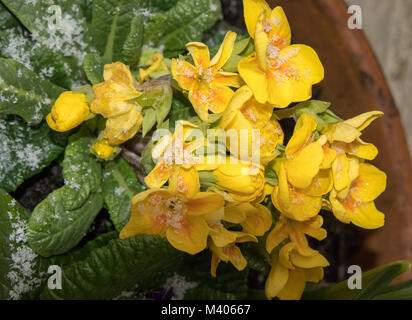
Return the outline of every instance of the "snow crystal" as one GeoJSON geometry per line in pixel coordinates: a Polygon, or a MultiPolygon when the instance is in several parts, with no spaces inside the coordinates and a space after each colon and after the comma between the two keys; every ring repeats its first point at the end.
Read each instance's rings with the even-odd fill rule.
{"type": "Polygon", "coordinates": [[[120,187],[116,187],[114,191],[114,193],[118,196],[120,196],[125,190],[124,188],[120,187]]]}
{"type": "Polygon", "coordinates": [[[173,289],[173,296],[172,300],[182,300],[187,290],[194,288],[198,286],[198,283],[194,282],[188,282],[185,277],[175,273],[173,276],[168,278],[163,286],[163,289],[168,290],[173,289]]]}
{"type": "MultiPolygon", "coordinates": [[[[14,216],[9,212],[8,212],[11,222],[11,227],[12,231],[9,237],[9,248],[11,256],[11,263],[7,277],[11,283],[11,288],[9,294],[12,299],[16,300],[21,299],[24,294],[29,292],[40,285],[41,281],[40,279],[34,277],[35,271],[34,271],[37,255],[27,244],[26,232],[27,228],[27,223],[19,218],[18,216],[14,216]]],[[[10,202],[14,207],[15,201],[14,199],[10,202]]]]}

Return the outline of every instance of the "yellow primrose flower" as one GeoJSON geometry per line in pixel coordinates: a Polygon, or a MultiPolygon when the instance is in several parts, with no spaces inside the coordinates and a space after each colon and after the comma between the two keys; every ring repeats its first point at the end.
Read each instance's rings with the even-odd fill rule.
{"type": "Polygon", "coordinates": [[[122,239],[134,236],[138,234],[160,235],[166,237],[172,246],[179,250],[192,254],[198,253],[206,248],[209,228],[205,218],[208,214],[211,214],[223,207],[225,202],[221,195],[211,192],[199,192],[199,185],[198,174],[194,168],[185,169],[181,167],[173,176],[170,180],[168,189],[161,189],[157,188],[147,190],[136,195],[132,200],[131,209],[132,213],[129,222],[120,232],[120,238],[122,239]]]}
{"type": "Polygon", "coordinates": [[[332,188],[332,178],[329,170],[322,170],[312,179],[312,183],[305,189],[300,189],[289,183],[285,167],[286,160],[280,160],[276,171],[278,175],[278,185],[274,187],[271,198],[274,205],[280,212],[290,219],[298,221],[306,221],[316,216],[322,208],[322,195],[329,193],[332,188]]]}
{"type": "Polygon", "coordinates": [[[377,210],[373,201],[386,189],[386,174],[372,165],[364,163],[360,163],[357,170],[352,168],[351,178],[353,178],[354,172],[358,171],[358,176],[352,181],[348,191],[339,193],[334,189],[330,194],[329,199],[333,213],[337,219],[344,223],[352,223],[360,227],[368,229],[373,229],[378,228],[384,225],[384,214],[377,210]]]}
{"type": "Polygon", "coordinates": [[[355,156],[362,159],[372,160],[377,156],[378,152],[377,148],[372,144],[364,142],[360,138],[363,129],[364,129],[373,121],[383,115],[383,113],[378,111],[374,111],[365,113],[351,119],[334,124],[329,128],[319,140],[321,144],[324,143],[324,148],[335,153],[335,158],[331,164],[334,182],[334,187],[337,191],[341,191],[349,186],[351,181],[349,175],[350,161],[348,156],[355,156]]]}
{"type": "Polygon", "coordinates": [[[306,282],[318,283],[324,276],[323,267],[329,266],[329,261],[317,251],[311,256],[304,256],[299,253],[294,242],[291,242],[283,246],[278,255],[273,255],[271,265],[271,270],[266,281],[265,288],[265,294],[268,299],[271,299],[277,297],[281,300],[299,300],[301,297],[306,286],[306,282]]]}
{"type": "Polygon", "coordinates": [[[229,231],[218,225],[212,225],[211,229],[219,230],[214,233],[211,230],[211,241],[209,241],[209,248],[212,252],[211,269],[211,275],[216,278],[216,271],[218,266],[221,261],[226,262],[231,262],[236,269],[240,271],[247,267],[247,262],[236,243],[253,242],[258,242],[255,236],[244,232],[239,232],[229,231]],[[218,233],[223,233],[222,232],[226,234],[222,236],[218,233]]]}
{"type": "Polygon", "coordinates": [[[272,215],[269,209],[263,205],[257,203],[246,202],[242,203],[234,203],[230,204],[225,207],[225,214],[223,220],[233,223],[238,224],[242,226],[244,232],[257,236],[263,236],[270,228],[272,224],[272,215]]]}
{"type": "Polygon", "coordinates": [[[108,143],[107,139],[100,139],[102,140],[97,140],[93,145],[93,149],[96,154],[97,154],[99,158],[103,159],[107,159],[111,157],[113,155],[114,151],[114,147],[112,146],[108,143]]]}
{"type": "Polygon", "coordinates": [[[76,127],[82,123],[88,117],[90,112],[89,107],[86,101],[86,95],[82,93],[77,93],[70,91],[66,91],[61,94],[56,101],[50,113],[47,115],[46,120],[50,128],[56,131],[63,132],[68,131],[76,127]]]}
{"type": "MultiPolygon", "coordinates": [[[[251,167],[257,165],[250,162],[239,161],[238,163],[231,163],[228,159],[226,164],[220,164],[213,172],[213,174],[216,179],[216,185],[225,191],[227,191],[234,201],[242,202],[255,201],[260,198],[263,192],[265,182],[264,175],[264,167],[259,165],[257,173],[252,172],[251,174],[247,174],[248,170],[251,170],[251,167]]],[[[201,171],[200,167],[196,168],[201,171]]]]}
{"type": "Polygon", "coordinates": [[[146,69],[147,70],[140,68],[139,71],[139,82],[141,83],[148,79],[151,74],[161,71],[168,72],[168,69],[163,56],[161,53],[156,53],[146,64],[150,67],[146,69]]]}
{"type": "Polygon", "coordinates": [[[244,12],[245,20],[250,36],[255,40],[255,52],[240,61],[238,65],[239,74],[252,90],[258,102],[263,103],[269,102],[279,108],[287,107],[290,103],[310,100],[312,85],[321,82],[324,77],[324,70],[317,54],[312,48],[304,45],[291,45],[291,30],[285,14],[281,7],[276,7],[272,11],[264,0],[244,0],[244,12]]]}
{"type": "Polygon", "coordinates": [[[233,95],[233,91],[229,87],[239,87],[241,81],[237,73],[230,73],[221,71],[221,69],[231,56],[236,38],[236,33],[229,31],[226,35],[224,40],[219,50],[211,61],[208,47],[204,43],[194,42],[188,43],[186,46],[194,61],[194,66],[182,59],[173,59],[171,69],[173,77],[182,89],[189,91],[189,99],[199,117],[205,122],[209,122],[209,110],[214,113],[220,113],[224,111],[233,95]]]}
{"type": "Polygon", "coordinates": [[[138,132],[143,121],[142,111],[140,107],[127,101],[142,95],[135,87],[135,80],[128,67],[120,62],[104,65],[104,82],[93,86],[95,97],[91,104],[91,109],[93,113],[99,114],[108,119],[106,123],[106,128],[104,132],[104,136],[108,141],[110,145],[118,145],[130,139],[138,132]]]}
{"type": "MultiPolygon", "coordinates": [[[[225,111],[223,112],[219,127],[227,131],[232,129],[236,130],[238,137],[238,149],[248,147],[247,154],[251,157],[252,145],[253,141],[252,136],[252,129],[259,130],[260,139],[258,143],[260,147],[260,156],[262,164],[270,162],[276,155],[274,152],[277,145],[283,143],[284,134],[278,121],[272,118],[274,106],[267,103],[263,104],[258,103],[253,96],[253,92],[246,85],[237,90],[225,111]],[[248,131],[248,144],[242,143],[242,134],[240,133],[242,129],[248,131]]],[[[230,137],[227,137],[227,143],[230,150],[230,137]]],[[[236,150],[241,155],[242,150],[236,150]]]]}
{"type": "Polygon", "coordinates": [[[294,132],[285,149],[286,159],[285,164],[285,169],[287,172],[288,181],[294,186],[301,189],[309,187],[312,183],[315,176],[319,173],[320,167],[324,159],[324,152],[321,145],[316,142],[312,142],[313,134],[317,127],[316,119],[311,115],[307,114],[303,114],[298,120],[295,126],[294,132]]]}
{"type": "Polygon", "coordinates": [[[204,137],[196,139],[192,141],[187,141],[194,129],[199,127],[187,121],[179,120],[176,124],[175,134],[167,135],[162,137],[152,150],[152,157],[156,164],[155,168],[145,177],[145,182],[148,187],[153,188],[159,188],[164,185],[180,166],[189,167],[198,163],[204,163],[204,157],[199,157],[195,154],[199,148],[203,148],[207,146],[208,142],[204,137]],[[175,164],[178,157],[181,163],[175,164]]]}
{"type": "Polygon", "coordinates": [[[305,222],[299,222],[291,220],[286,217],[281,215],[276,225],[267,236],[266,243],[266,249],[268,253],[272,253],[273,249],[289,238],[294,243],[297,250],[302,256],[311,256],[317,252],[309,247],[306,235],[307,235],[320,241],[326,238],[327,234],[326,230],[322,228],[323,218],[319,215],[305,222]]]}

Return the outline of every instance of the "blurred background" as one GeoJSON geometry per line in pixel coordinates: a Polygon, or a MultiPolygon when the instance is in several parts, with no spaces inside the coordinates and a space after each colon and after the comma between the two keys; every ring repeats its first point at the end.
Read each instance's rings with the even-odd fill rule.
{"type": "Polygon", "coordinates": [[[346,0],[347,5],[358,5],[362,8],[363,20],[363,29],[377,56],[389,84],[397,106],[401,114],[401,117],[407,138],[410,152],[412,152],[412,96],[411,92],[412,86],[412,56],[411,52],[412,48],[412,0],[346,0]]]}

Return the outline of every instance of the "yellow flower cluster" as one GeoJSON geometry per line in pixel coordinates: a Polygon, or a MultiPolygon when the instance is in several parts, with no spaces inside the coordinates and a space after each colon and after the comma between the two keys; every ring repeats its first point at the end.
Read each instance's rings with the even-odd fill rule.
{"type": "MultiPolygon", "coordinates": [[[[327,232],[322,228],[323,220],[319,213],[322,208],[333,212],[339,221],[370,229],[381,227],[384,222],[384,215],[376,209],[374,201],[386,188],[386,174],[364,161],[374,159],[378,152],[375,146],[360,139],[362,131],[383,113],[377,111],[366,113],[345,121],[332,121],[320,126],[314,114],[304,113],[297,117],[292,107],[290,114],[295,117],[296,125],[289,141],[284,146],[284,135],[276,110],[311,98],[312,86],[323,80],[324,70],[316,52],[306,45],[291,45],[291,31],[284,11],[279,6],[272,10],[264,0],[244,0],[244,17],[249,34],[254,43],[254,51],[240,60],[236,72],[224,72],[225,64],[231,59],[237,35],[229,30],[215,56],[211,59],[209,49],[204,43],[194,42],[186,44],[190,55],[171,60],[172,77],[187,96],[198,116],[198,121],[190,122],[182,119],[176,122],[175,131],[160,138],[150,152],[156,165],[145,178],[147,190],[136,195],[132,199],[130,220],[120,233],[121,239],[140,234],[159,235],[167,238],[172,246],[190,254],[196,254],[207,248],[212,252],[211,275],[216,276],[219,262],[229,262],[240,271],[248,265],[239,243],[252,242],[261,244],[271,268],[266,281],[265,293],[268,299],[300,299],[307,282],[319,282],[323,277],[323,268],[329,265],[325,257],[308,245],[307,235],[320,241],[326,238],[327,232]],[[237,132],[238,141],[226,137],[224,150],[204,155],[205,148],[218,145],[217,140],[196,136],[195,131],[212,127],[219,130],[237,132]],[[246,160],[235,157],[245,150],[248,157],[255,146],[259,151],[259,159],[246,160]],[[276,209],[275,215],[268,209],[270,200],[276,209]],[[255,131],[259,131],[259,141],[253,141],[255,131]],[[275,179],[266,179],[267,172],[274,174],[275,179]],[[239,138],[246,132],[247,144],[239,138]]],[[[60,131],[70,130],[86,119],[90,111],[107,119],[103,137],[95,142],[94,150],[103,160],[111,157],[114,146],[124,143],[138,132],[143,121],[142,109],[130,101],[140,96],[137,83],[128,67],[119,62],[104,66],[104,81],[93,87],[95,96],[89,107],[83,94],[65,92],[56,102],[47,120],[51,128],[60,131]]],[[[140,69],[139,82],[145,81],[152,72],[168,70],[160,53],[147,62],[148,70],[140,69]]]]}

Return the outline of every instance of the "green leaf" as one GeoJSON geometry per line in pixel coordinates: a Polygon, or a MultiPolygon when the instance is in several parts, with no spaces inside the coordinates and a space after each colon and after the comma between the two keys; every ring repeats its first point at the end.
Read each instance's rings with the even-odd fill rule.
{"type": "Polygon", "coordinates": [[[156,111],[153,109],[155,108],[149,107],[151,108],[146,108],[143,110],[143,114],[142,133],[142,137],[146,137],[145,136],[153,127],[156,123],[156,111]]]}
{"type": "Polygon", "coordinates": [[[90,50],[90,35],[87,22],[80,5],[76,2],[63,0],[45,1],[7,0],[1,0],[7,7],[32,34],[33,40],[40,43],[50,49],[54,52],[59,53],[63,56],[73,56],[76,60],[78,67],[82,63],[84,55],[90,50]]]}
{"type": "Polygon", "coordinates": [[[251,38],[247,38],[236,42],[233,52],[231,56],[222,69],[227,72],[238,72],[238,64],[242,59],[250,54],[254,51],[254,43],[252,39],[251,38]]]}
{"type": "Polygon", "coordinates": [[[11,114],[18,115],[31,124],[38,124],[50,112],[52,104],[57,97],[65,90],[53,84],[48,81],[41,78],[36,74],[19,63],[13,60],[0,58],[0,114],[11,114]]]}
{"type": "Polygon", "coordinates": [[[118,296],[123,292],[137,285],[142,288],[151,284],[160,275],[176,268],[180,263],[183,253],[178,251],[170,246],[166,239],[158,236],[140,235],[132,238],[121,240],[113,240],[106,246],[93,250],[89,256],[84,260],[73,264],[68,267],[63,269],[62,276],[62,290],[52,290],[45,288],[41,295],[41,299],[112,299],[118,296]]]}
{"type": "Polygon", "coordinates": [[[137,20],[133,20],[134,17],[139,14],[139,9],[141,4],[141,0],[101,0],[97,1],[93,1],[93,8],[92,31],[94,44],[99,53],[109,60],[113,61],[117,61],[121,60],[123,47],[127,39],[129,41],[128,47],[130,50],[131,40],[129,36],[133,25],[134,32],[138,26],[136,24],[137,20]]]}
{"type": "Polygon", "coordinates": [[[337,284],[318,289],[314,289],[305,291],[303,298],[311,300],[341,300],[364,299],[371,299],[375,297],[385,290],[390,282],[407,270],[410,266],[410,262],[406,261],[398,261],[393,263],[370,270],[362,274],[362,289],[349,289],[347,280],[341,282],[337,284]]]}
{"type": "Polygon", "coordinates": [[[152,157],[152,150],[154,146],[154,141],[152,140],[146,146],[142,153],[141,160],[141,164],[146,174],[148,174],[155,166],[155,164],[152,157]]]}
{"type": "Polygon", "coordinates": [[[10,13],[4,5],[0,2],[0,30],[4,30],[12,28],[17,27],[19,24],[18,20],[10,13]]]}
{"type": "Polygon", "coordinates": [[[375,300],[412,300],[412,280],[410,280],[397,284],[389,286],[380,293],[373,298],[375,300]]]}
{"type": "Polygon", "coordinates": [[[0,31],[0,56],[12,59],[22,64],[39,76],[67,89],[71,89],[73,75],[75,72],[69,64],[65,62],[64,57],[56,53],[39,43],[35,43],[22,36],[20,31],[16,28],[4,31],[0,31]]]}
{"type": "Polygon", "coordinates": [[[141,14],[137,14],[132,20],[131,24],[130,31],[124,43],[122,51],[122,61],[129,65],[132,69],[137,67],[140,59],[144,36],[143,19],[141,14]]]}
{"type": "Polygon", "coordinates": [[[162,0],[143,0],[143,5],[141,6],[150,12],[148,13],[155,12],[163,12],[168,10],[175,6],[178,1],[179,0],[166,0],[168,1],[162,0]]]}
{"type": "Polygon", "coordinates": [[[195,256],[185,256],[185,258],[181,265],[181,267],[176,273],[185,277],[185,281],[193,283],[192,287],[185,292],[184,299],[193,300],[237,300],[246,298],[247,288],[247,270],[241,271],[236,270],[230,263],[220,263],[217,272],[217,277],[213,278],[210,274],[210,254],[203,253],[195,256]]]}
{"type": "Polygon", "coordinates": [[[265,181],[273,186],[279,185],[278,184],[278,177],[276,172],[273,167],[273,164],[275,160],[274,160],[268,164],[265,168],[264,177],[265,177],[265,181]]]}
{"type": "Polygon", "coordinates": [[[51,131],[46,124],[34,127],[30,127],[21,120],[8,120],[0,119],[0,187],[12,192],[26,179],[38,173],[47,166],[63,152],[63,148],[55,143],[51,137],[51,131]]]}
{"type": "Polygon", "coordinates": [[[119,231],[126,225],[129,220],[131,212],[130,208],[131,204],[131,200],[137,193],[141,192],[145,189],[138,180],[134,171],[122,157],[117,161],[111,161],[106,164],[103,183],[103,193],[104,199],[109,211],[111,219],[117,231],[119,231]]]}
{"type": "Polygon", "coordinates": [[[4,190],[0,189],[0,299],[22,299],[28,294],[37,289],[41,284],[41,279],[38,270],[39,258],[27,244],[25,232],[27,227],[28,212],[14,199],[4,190]]]}
{"type": "Polygon", "coordinates": [[[65,157],[63,161],[63,176],[65,180],[65,185],[61,188],[54,191],[43,201],[37,205],[33,212],[28,225],[28,240],[31,247],[38,253],[45,257],[65,253],[76,245],[84,236],[98,213],[103,206],[103,198],[99,189],[101,184],[102,176],[101,167],[90,153],[89,149],[93,139],[90,135],[87,130],[83,128],[77,133],[69,138],[69,143],[65,152],[65,157]]]}
{"type": "Polygon", "coordinates": [[[142,86],[144,93],[140,96],[132,100],[140,105],[144,108],[146,107],[150,107],[152,108],[142,110],[145,116],[143,122],[143,136],[145,136],[147,132],[151,130],[155,123],[157,122],[158,126],[161,125],[169,113],[171,108],[172,103],[173,95],[172,89],[168,81],[154,80],[155,81],[148,82],[142,86]]]}
{"type": "Polygon", "coordinates": [[[188,120],[196,116],[196,114],[193,108],[193,107],[187,99],[181,94],[182,95],[174,95],[171,108],[169,115],[169,121],[171,129],[175,129],[175,122],[179,120],[188,120]]]}
{"type": "Polygon", "coordinates": [[[162,37],[146,35],[151,32],[158,32],[158,30],[149,25],[145,28],[145,43],[151,42],[153,47],[165,47],[165,56],[170,57],[176,56],[180,52],[184,51],[186,43],[193,41],[201,41],[203,32],[212,27],[217,21],[221,13],[221,4],[219,0],[179,0],[176,5],[164,14],[160,13],[157,19],[161,21],[167,20],[162,37]]]}
{"type": "Polygon", "coordinates": [[[104,72],[104,65],[111,62],[109,60],[99,56],[95,54],[87,54],[84,59],[83,63],[83,67],[86,75],[89,81],[94,85],[99,83],[104,82],[103,74],[104,72]]]}
{"type": "Polygon", "coordinates": [[[313,115],[316,119],[318,125],[317,129],[320,133],[326,128],[328,123],[335,123],[343,120],[338,117],[330,110],[328,109],[332,103],[315,100],[310,100],[297,104],[294,108],[296,117],[299,117],[304,114],[308,114],[313,115]]]}

